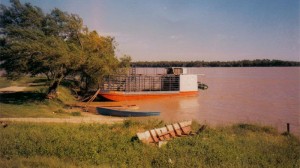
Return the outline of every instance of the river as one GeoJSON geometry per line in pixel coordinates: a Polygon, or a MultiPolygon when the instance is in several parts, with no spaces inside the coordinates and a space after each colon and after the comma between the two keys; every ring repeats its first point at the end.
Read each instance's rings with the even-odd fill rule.
{"type": "MultiPolygon", "coordinates": [[[[300,136],[300,67],[256,67],[244,68],[237,67],[235,68],[189,68],[187,73],[202,74],[206,74],[203,76],[199,76],[199,79],[210,87],[206,90],[200,90],[198,96],[194,97],[185,97],[167,98],[152,100],[144,100],[134,102],[144,111],[161,111],[161,119],[169,122],[174,122],[191,119],[206,124],[213,126],[222,126],[237,123],[248,123],[272,126],[276,128],[280,131],[286,131],[287,127],[287,123],[289,123],[291,132],[300,136]]],[[[139,68],[136,72],[151,73],[160,73],[164,71],[163,69],[139,68]]]]}

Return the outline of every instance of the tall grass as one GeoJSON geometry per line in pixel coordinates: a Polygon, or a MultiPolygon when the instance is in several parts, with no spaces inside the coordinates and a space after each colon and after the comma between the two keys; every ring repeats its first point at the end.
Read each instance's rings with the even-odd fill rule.
{"type": "Polygon", "coordinates": [[[109,125],[89,124],[42,124],[10,123],[7,128],[0,128],[0,167],[6,166],[9,167],[13,166],[12,160],[17,160],[19,165],[31,167],[37,165],[37,166],[52,167],[78,166],[83,167],[99,166],[110,167],[300,167],[300,144],[299,140],[293,136],[284,136],[278,133],[273,128],[239,124],[231,127],[225,127],[213,129],[209,128],[200,134],[195,136],[179,138],[172,140],[165,146],[161,148],[154,146],[142,144],[135,136],[137,132],[160,126],[164,124],[160,121],[155,120],[147,121],[134,121],[130,120],[120,124],[109,125]],[[42,160],[35,160],[40,157],[42,160]]]}

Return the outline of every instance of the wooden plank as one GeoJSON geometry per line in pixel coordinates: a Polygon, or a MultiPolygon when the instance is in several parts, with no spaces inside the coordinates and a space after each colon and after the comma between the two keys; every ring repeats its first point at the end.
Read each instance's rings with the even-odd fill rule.
{"type": "Polygon", "coordinates": [[[156,133],[157,137],[160,141],[163,140],[165,139],[161,136],[160,137],[160,133],[156,130],[158,129],[154,129],[155,133],[156,133]]]}
{"type": "Polygon", "coordinates": [[[149,131],[152,138],[154,142],[159,142],[159,140],[156,136],[156,132],[155,134],[154,130],[151,130],[149,131]]]}
{"type": "Polygon", "coordinates": [[[182,122],[169,125],[165,125],[165,127],[160,128],[156,128],[142,133],[138,133],[138,135],[139,139],[143,142],[150,143],[155,143],[171,139],[172,138],[186,136],[191,135],[191,121],[186,121],[188,122],[182,122]]]}
{"type": "Polygon", "coordinates": [[[171,137],[176,137],[176,134],[172,126],[173,125],[168,125],[166,126],[169,131],[169,133],[171,137]]]}
{"type": "Polygon", "coordinates": [[[189,128],[187,127],[182,127],[180,123],[178,123],[179,126],[183,134],[188,135],[189,133],[189,128]]]}
{"type": "Polygon", "coordinates": [[[181,136],[181,132],[178,130],[179,128],[178,129],[179,125],[178,127],[176,122],[175,124],[172,124],[173,128],[175,132],[176,136],[181,136]]]}

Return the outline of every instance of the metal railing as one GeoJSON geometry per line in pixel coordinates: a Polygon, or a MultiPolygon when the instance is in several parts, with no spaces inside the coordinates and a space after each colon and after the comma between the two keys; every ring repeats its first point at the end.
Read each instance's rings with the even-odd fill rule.
{"type": "Polygon", "coordinates": [[[104,81],[102,86],[103,90],[112,91],[136,92],[147,91],[179,91],[180,80],[179,76],[175,75],[131,75],[127,76],[123,75],[116,75],[114,76],[107,76],[104,81]]]}

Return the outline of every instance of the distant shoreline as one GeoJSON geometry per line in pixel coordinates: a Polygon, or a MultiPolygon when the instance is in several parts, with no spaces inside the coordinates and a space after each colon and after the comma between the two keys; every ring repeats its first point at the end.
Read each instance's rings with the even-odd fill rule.
{"type": "Polygon", "coordinates": [[[249,60],[229,61],[140,61],[132,62],[131,65],[133,67],[298,67],[300,66],[300,62],[294,61],[275,60],[263,59],[257,59],[255,60],[249,60]]]}

